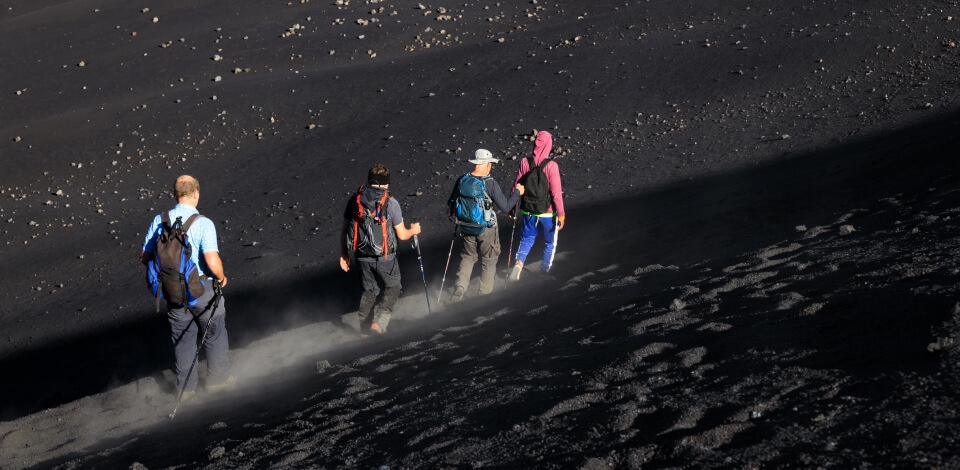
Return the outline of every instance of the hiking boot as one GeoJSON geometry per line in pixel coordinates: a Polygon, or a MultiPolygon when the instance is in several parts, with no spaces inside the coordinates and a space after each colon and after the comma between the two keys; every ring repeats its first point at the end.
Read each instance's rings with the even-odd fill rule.
{"type": "Polygon", "coordinates": [[[372,323],[370,327],[370,331],[373,332],[377,334],[383,334],[384,330],[376,323],[372,323]]]}
{"type": "Polygon", "coordinates": [[[517,262],[510,272],[509,276],[509,280],[514,281],[518,281],[523,268],[522,262],[517,262]]]}
{"type": "Polygon", "coordinates": [[[462,301],[464,296],[465,291],[464,287],[460,286],[459,286],[457,287],[456,287],[455,291],[451,298],[451,303],[456,303],[462,301]]]}
{"type": "Polygon", "coordinates": [[[206,387],[207,391],[214,393],[224,391],[232,388],[236,385],[237,381],[237,377],[231,374],[226,380],[219,384],[207,385],[206,387]]]}

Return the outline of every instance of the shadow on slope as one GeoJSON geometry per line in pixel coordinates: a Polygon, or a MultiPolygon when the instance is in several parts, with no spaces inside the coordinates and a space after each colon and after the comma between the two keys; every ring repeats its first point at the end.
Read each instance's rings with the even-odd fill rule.
{"type": "Polygon", "coordinates": [[[380,342],[325,354],[318,374],[305,362],[299,372],[261,387],[240,389],[231,399],[212,402],[176,423],[166,423],[133,440],[119,439],[96,446],[106,451],[76,461],[86,467],[121,466],[136,461],[148,466],[203,465],[378,467],[420,468],[474,466],[514,468],[583,466],[587,459],[677,466],[694,460],[710,468],[761,462],[777,465],[882,462],[901,454],[887,455],[916,425],[901,418],[941,400],[923,400],[951,387],[929,381],[942,363],[925,351],[933,330],[949,316],[956,289],[936,290],[957,277],[951,271],[957,260],[952,217],[960,208],[960,192],[951,184],[956,172],[938,178],[913,180],[920,188],[898,195],[896,204],[874,199],[857,221],[864,235],[843,237],[836,228],[852,219],[844,214],[787,240],[686,267],[648,265],[643,255],[626,255],[584,268],[567,281],[521,282],[519,290],[551,295],[513,295],[508,303],[492,297],[412,325],[380,342]],[[917,254],[937,262],[907,273],[901,266],[917,254]],[[823,452],[823,447],[840,438],[845,452],[823,452]],[[177,456],[162,450],[179,448],[177,456]]]}
{"type": "MultiPolygon", "coordinates": [[[[798,224],[818,224],[837,219],[838,211],[864,206],[882,197],[923,187],[939,177],[956,178],[958,162],[950,155],[957,143],[960,118],[955,112],[935,122],[768,165],[680,184],[641,195],[632,195],[594,207],[571,207],[567,227],[561,234],[560,250],[568,254],[552,273],[559,279],[572,278],[595,266],[628,257],[646,264],[684,265],[712,260],[722,260],[787,238],[798,224]]],[[[164,370],[169,363],[171,354],[164,317],[158,315],[155,320],[131,325],[119,325],[100,333],[25,352],[0,362],[9,383],[19,384],[6,390],[2,418],[7,421],[164,370]]],[[[323,270],[298,279],[278,281],[228,294],[231,344],[234,349],[278,330],[319,321],[339,322],[339,316],[355,307],[358,290],[354,277],[335,270],[323,270]]],[[[422,247],[432,293],[438,285],[437,273],[442,273],[449,244],[422,247]]],[[[419,266],[410,251],[402,252],[407,297],[421,296],[419,266]]],[[[416,325],[403,325],[402,315],[398,315],[397,328],[412,330],[416,325]]],[[[536,246],[530,260],[537,259],[536,246]]]]}

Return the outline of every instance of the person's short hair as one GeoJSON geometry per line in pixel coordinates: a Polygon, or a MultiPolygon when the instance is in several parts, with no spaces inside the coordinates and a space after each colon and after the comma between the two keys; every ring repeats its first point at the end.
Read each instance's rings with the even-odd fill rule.
{"type": "Polygon", "coordinates": [[[390,181],[390,173],[387,167],[381,164],[375,164],[370,169],[368,173],[368,184],[373,185],[388,185],[390,181]]]}
{"type": "Polygon", "coordinates": [[[181,198],[192,195],[195,192],[199,190],[199,181],[195,178],[189,175],[183,175],[178,177],[174,186],[174,197],[179,200],[181,198]]]}

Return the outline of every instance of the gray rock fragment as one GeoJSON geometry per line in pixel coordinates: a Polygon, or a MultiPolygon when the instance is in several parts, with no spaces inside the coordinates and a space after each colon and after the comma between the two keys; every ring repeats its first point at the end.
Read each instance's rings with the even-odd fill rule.
{"type": "Polygon", "coordinates": [[[217,459],[225,455],[225,448],[222,446],[217,446],[210,451],[208,455],[209,459],[212,460],[217,459]]]}

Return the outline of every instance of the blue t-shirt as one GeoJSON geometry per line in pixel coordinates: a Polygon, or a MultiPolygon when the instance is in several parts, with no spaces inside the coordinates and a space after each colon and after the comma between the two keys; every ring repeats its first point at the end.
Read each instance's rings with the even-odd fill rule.
{"type": "MultiPolygon", "coordinates": [[[[214,277],[208,268],[204,259],[199,255],[209,252],[219,252],[215,226],[211,220],[202,216],[195,220],[187,232],[187,236],[190,243],[194,248],[191,254],[191,258],[200,268],[201,272],[210,277],[214,277]]],[[[150,228],[146,233],[145,240],[143,246],[143,252],[154,253],[158,238],[162,232],[162,214],[158,214],[154,219],[150,228]]],[[[172,224],[180,216],[184,224],[190,216],[200,212],[194,207],[183,204],[178,204],[168,213],[172,224]]]]}

